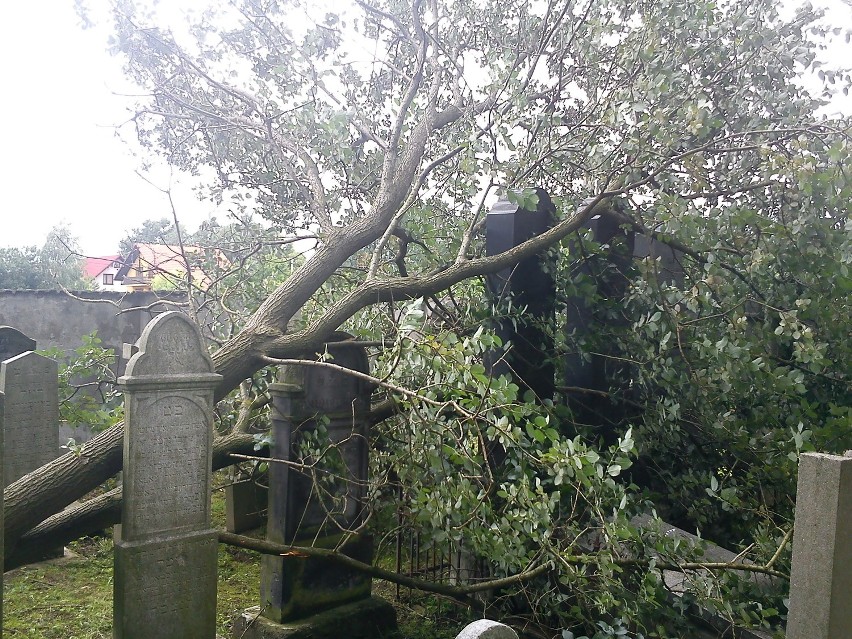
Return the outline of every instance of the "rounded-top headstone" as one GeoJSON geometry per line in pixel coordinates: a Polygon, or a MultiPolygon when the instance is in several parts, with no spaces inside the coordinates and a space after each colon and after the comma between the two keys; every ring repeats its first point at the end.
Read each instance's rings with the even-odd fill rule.
{"type": "Polygon", "coordinates": [[[119,381],[124,381],[128,378],[194,375],[214,372],[214,366],[208,354],[199,329],[185,314],[177,311],[170,311],[157,316],[145,328],[138,342],[138,352],[129,360],[124,377],[119,381]]]}
{"type": "Polygon", "coordinates": [[[473,622],[467,626],[458,634],[456,639],[519,639],[517,633],[510,627],[504,624],[494,621],[486,619],[482,619],[473,622]]]}
{"type": "Polygon", "coordinates": [[[0,326],[0,362],[24,353],[28,351],[32,351],[36,349],[36,341],[30,338],[15,328],[8,326],[0,326]]]}

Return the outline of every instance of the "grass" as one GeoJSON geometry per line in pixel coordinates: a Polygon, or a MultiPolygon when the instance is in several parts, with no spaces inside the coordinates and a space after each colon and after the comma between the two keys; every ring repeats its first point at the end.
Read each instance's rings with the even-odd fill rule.
{"type": "MultiPolygon", "coordinates": [[[[11,571],[4,576],[3,615],[3,635],[5,639],[112,639],[112,601],[113,545],[111,536],[81,539],[68,547],[78,556],[27,566],[11,571]]],[[[451,604],[417,593],[411,593],[404,589],[397,601],[395,585],[374,581],[374,593],[393,603],[397,610],[401,635],[405,639],[452,639],[467,621],[451,604]]],[[[259,602],[260,556],[255,553],[219,544],[217,614],[217,632],[224,637],[230,637],[231,620],[238,612],[259,602]]],[[[224,528],[224,493],[215,490],[212,506],[213,527],[224,528]]]]}

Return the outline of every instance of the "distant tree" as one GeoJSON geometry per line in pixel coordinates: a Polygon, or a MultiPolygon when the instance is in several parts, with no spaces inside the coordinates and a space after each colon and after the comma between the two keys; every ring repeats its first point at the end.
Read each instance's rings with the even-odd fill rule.
{"type": "Polygon", "coordinates": [[[0,248],[0,289],[31,289],[44,288],[44,282],[43,273],[37,268],[38,262],[38,248],[34,246],[20,248],[0,248]]]}
{"type": "Polygon", "coordinates": [[[137,227],[127,232],[125,236],[119,243],[119,251],[122,256],[126,256],[132,249],[134,244],[141,243],[168,244],[178,244],[178,234],[174,222],[166,218],[162,218],[157,220],[145,220],[140,227],[137,227]]]}
{"type": "Polygon", "coordinates": [[[89,289],[91,285],[83,278],[82,262],[77,241],[65,226],[56,226],[49,232],[42,247],[31,246],[19,248],[0,249],[0,289],[54,289],[63,288],[71,290],[89,289]]]}

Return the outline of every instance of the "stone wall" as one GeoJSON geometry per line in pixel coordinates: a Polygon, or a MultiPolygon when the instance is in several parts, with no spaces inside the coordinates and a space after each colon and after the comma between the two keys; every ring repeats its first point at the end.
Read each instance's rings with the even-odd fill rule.
{"type": "MultiPolygon", "coordinates": [[[[76,292],[70,295],[60,291],[25,290],[0,290],[0,325],[7,325],[18,329],[36,341],[38,349],[58,347],[69,353],[81,345],[81,337],[96,330],[105,347],[113,349],[117,357],[121,357],[123,343],[133,344],[140,336],[145,326],[156,315],[176,307],[157,302],[161,300],[179,301],[183,296],[179,294],[144,292],[125,293],[117,292],[76,292]]],[[[123,374],[126,362],[119,361],[118,375],[123,374]]]]}

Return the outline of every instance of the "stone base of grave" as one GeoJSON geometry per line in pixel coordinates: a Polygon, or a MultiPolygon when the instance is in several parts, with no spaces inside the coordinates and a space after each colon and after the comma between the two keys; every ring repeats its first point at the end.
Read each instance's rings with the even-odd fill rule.
{"type": "MultiPolygon", "coordinates": [[[[294,554],[289,556],[264,555],[261,564],[260,602],[264,609],[264,616],[276,622],[283,622],[313,616],[325,610],[338,609],[342,606],[370,597],[372,580],[368,575],[318,557],[304,557],[294,554]]],[[[336,549],[351,558],[366,564],[372,564],[373,548],[372,536],[366,535],[353,535],[347,540],[341,534],[316,538],[313,542],[316,548],[336,549]]]]}
{"type": "Polygon", "coordinates": [[[399,636],[397,627],[396,612],[391,604],[381,598],[373,596],[360,601],[337,607],[297,621],[279,624],[260,616],[260,607],[249,608],[235,618],[232,631],[232,639],[337,639],[342,636],[351,639],[391,639],[399,636]]]}
{"type": "Polygon", "coordinates": [[[159,639],[209,639],[215,636],[216,608],[217,532],[210,530],[204,530],[153,541],[127,542],[116,539],[114,553],[114,639],[151,639],[154,635],[159,639]]]}

